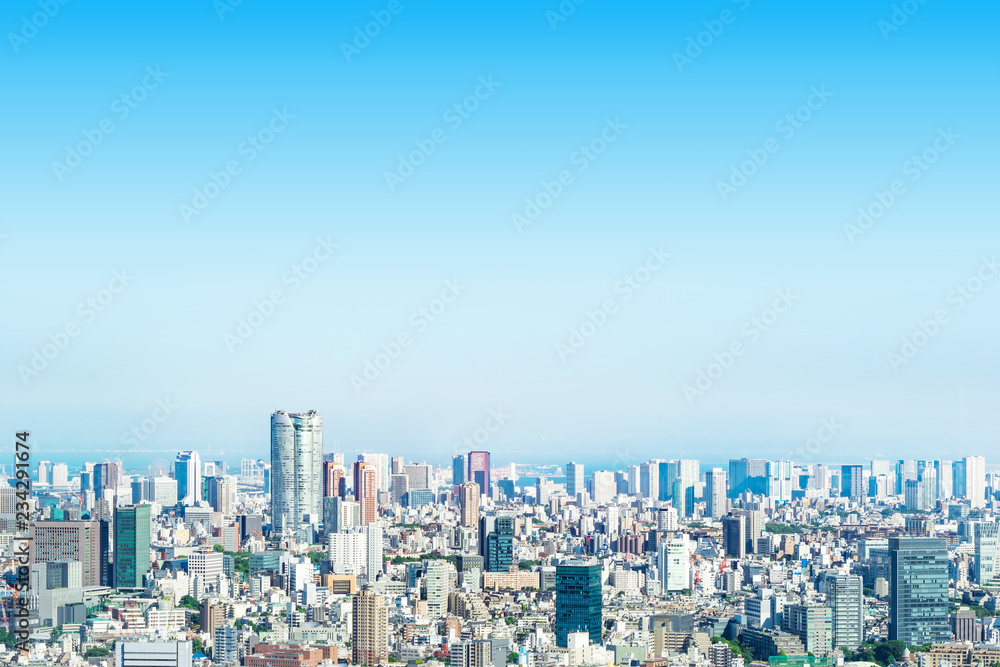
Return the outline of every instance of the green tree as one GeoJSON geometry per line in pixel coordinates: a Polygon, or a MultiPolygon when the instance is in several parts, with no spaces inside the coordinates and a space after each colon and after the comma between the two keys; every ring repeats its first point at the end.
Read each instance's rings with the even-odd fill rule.
{"type": "Polygon", "coordinates": [[[508,664],[517,664],[519,657],[517,652],[511,652],[508,654],[507,659],[508,664]]]}
{"type": "Polygon", "coordinates": [[[104,657],[110,655],[110,651],[106,647],[100,646],[94,646],[89,648],[84,655],[85,658],[96,657],[104,657]]]}
{"type": "Polygon", "coordinates": [[[213,548],[214,552],[221,553],[225,553],[225,549],[222,545],[218,544],[217,544],[213,546],[213,548]]]}
{"type": "Polygon", "coordinates": [[[196,611],[200,610],[200,604],[197,599],[190,595],[184,595],[179,602],[178,606],[196,611]]]}

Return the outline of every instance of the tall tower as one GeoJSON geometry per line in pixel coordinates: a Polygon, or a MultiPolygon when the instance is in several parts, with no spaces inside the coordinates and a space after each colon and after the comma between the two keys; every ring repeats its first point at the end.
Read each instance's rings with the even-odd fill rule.
{"type": "Polygon", "coordinates": [[[583,492],[585,488],[584,478],[585,476],[583,464],[571,462],[566,465],[566,483],[567,493],[571,498],[575,499],[578,493],[583,492]]]}
{"type": "Polygon", "coordinates": [[[141,588],[145,586],[144,577],[149,572],[151,564],[150,550],[151,540],[151,505],[137,505],[135,506],[118,508],[115,513],[114,532],[114,587],[119,588],[141,588]]]}
{"type": "Polygon", "coordinates": [[[588,632],[592,645],[602,645],[602,605],[601,564],[577,561],[558,565],[556,569],[556,611],[555,630],[557,646],[567,647],[568,634],[576,632],[588,632]]]}
{"type": "Polygon", "coordinates": [[[828,585],[828,595],[831,602],[832,620],[833,646],[837,648],[845,646],[853,650],[862,644],[864,639],[863,604],[863,586],[862,577],[855,575],[836,575],[827,579],[828,585]]]}
{"type": "Polygon", "coordinates": [[[460,501],[461,521],[461,526],[473,527],[478,526],[479,520],[479,508],[481,493],[478,484],[471,482],[460,485],[460,492],[459,497],[460,501]]]}
{"type": "Polygon", "coordinates": [[[712,518],[717,519],[722,517],[726,513],[727,489],[727,475],[725,470],[721,468],[712,468],[706,475],[705,495],[706,505],[706,514],[712,518]]]}
{"type": "Polygon", "coordinates": [[[981,456],[969,456],[964,458],[964,467],[966,491],[966,496],[970,501],[970,508],[981,508],[985,507],[985,485],[986,481],[985,458],[981,456]]]}
{"type": "Polygon", "coordinates": [[[183,505],[190,506],[196,505],[202,499],[201,494],[202,488],[202,468],[199,454],[194,451],[183,451],[178,453],[175,463],[175,478],[177,482],[177,488],[178,502],[183,505]]]}
{"type": "Polygon", "coordinates": [[[388,660],[389,639],[388,622],[388,611],[384,597],[371,592],[366,586],[353,598],[352,641],[352,661],[357,664],[366,665],[380,665],[388,660]]]}
{"type": "Polygon", "coordinates": [[[949,621],[950,611],[948,595],[949,573],[949,560],[946,540],[935,538],[889,538],[890,571],[892,580],[890,584],[889,639],[903,641],[909,645],[920,645],[949,641],[952,636],[949,621]]]}
{"type": "Polygon", "coordinates": [[[477,483],[480,487],[481,493],[490,496],[490,456],[489,452],[481,451],[476,451],[468,453],[468,475],[466,481],[477,483]]]}
{"type": "Polygon", "coordinates": [[[271,415],[271,475],[272,525],[281,527],[283,519],[287,527],[297,529],[304,523],[306,514],[319,518],[322,508],[323,487],[322,482],[322,415],[313,410],[305,413],[287,413],[278,410],[271,415]]]}
{"type": "Polygon", "coordinates": [[[360,506],[360,520],[362,525],[366,525],[377,520],[378,514],[377,496],[378,492],[377,479],[377,471],[374,464],[357,460],[354,464],[354,486],[355,500],[360,506]]]}

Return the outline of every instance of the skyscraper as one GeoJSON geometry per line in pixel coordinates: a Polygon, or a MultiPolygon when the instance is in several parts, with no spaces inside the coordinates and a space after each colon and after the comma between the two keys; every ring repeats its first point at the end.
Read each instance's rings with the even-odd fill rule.
{"type": "Polygon", "coordinates": [[[466,482],[466,459],[464,454],[457,454],[453,456],[452,467],[452,482],[453,486],[457,487],[466,482]]]}
{"type": "Polygon", "coordinates": [[[177,482],[177,494],[179,503],[186,506],[194,505],[201,500],[202,482],[202,468],[199,454],[194,451],[183,451],[178,453],[175,463],[175,478],[177,482]]]}
{"type": "Polygon", "coordinates": [[[733,558],[744,558],[746,555],[747,535],[747,524],[746,517],[742,515],[727,515],[722,518],[722,527],[723,547],[726,557],[733,558]]]}
{"type": "Polygon", "coordinates": [[[714,519],[721,518],[726,511],[727,499],[726,494],[727,486],[726,471],[721,468],[714,468],[706,473],[705,497],[706,507],[706,515],[714,519]]]}
{"type": "Polygon", "coordinates": [[[853,650],[862,644],[864,627],[863,620],[863,582],[861,576],[851,575],[836,575],[827,578],[828,596],[831,604],[832,616],[833,648],[847,647],[853,650]]]}
{"type": "Polygon", "coordinates": [[[279,528],[283,525],[294,532],[305,523],[307,514],[318,519],[322,511],[323,486],[321,465],[323,448],[322,437],[323,422],[322,415],[313,410],[305,413],[288,413],[278,410],[271,415],[271,473],[272,525],[279,528]]]}
{"type": "Polygon", "coordinates": [[[949,580],[949,562],[946,539],[934,538],[889,538],[889,548],[891,581],[890,590],[889,639],[899,639],[910,645],[921,645],[948,641],[950,637],[948,586],[949,580]]]}
{"type": "Polygon", "coordinates": [[[378,519],[377,484],[377,471],[372,463],[357,461],[354,465],[354,486],[355,500],[360,506],[360,521],[364,525],[374,522],[378,519]]]}
{"type": "Polygon", "coordinates": [[[973,525],[974,551],[975,558],[974,569],[974,576],[975,582],[983,586],[991,582],[995,575],[996,558],[998,539],[998,526],[996,522],[977,521],[973,525]]]}
{"type": "Polygon", "coordinates": [[[117,489],[122,480],[122,466],[120,461],[106,461],[95,465],[92,483],[94,489],[95,499],[103,499],[106,491],[110,490],[117,495],[117,489]]]}
{"type": "Polygon", "coordinates": [[[151,517],[149,504],[118,508],[115,514],[114,529],[114,578],[113,585],[117,588],[140,588],[145,586],[144,577],[149,572],[151,564],[150,550],[151,540],[151,517]]]}
{"type": "Polygon", "coordinates": [[[578,632],[588,632],[592,645],[602,645],[602,603],[601,564],[594,562],[572,561],[556,566],[556,611],[555,630],[557,646],[567,647],[568,634],[578,632]]]}
{"type": "Polygon", "coordinates": [[[481,495],[478,484],[472,482],[468,482],[460,485],[459,499],[461,516],[460,517],[462,526],[474,527],[479,525],[479,507],[481,495]]]}
{"type": "Polygon", "coordinates": [[[481,554],[484,558],[484,567],[487,572],[506,572],[513,563],[514,518],[506,516],[480,518],[480,532],[481,554]]]}
{"type": "Polygon", "coordinates": [[[841,496],[859,501],[863,496],[863,466],[859,465],[844,465],[840,467],[842,472],[841,479],[842,485],[841,496]]]}
{"type": "Polygon", "coordinates": [[[607,504],[614,498],[617,488],[614,479],[614,473],[610,471],[594,471],[591,476],[591,486],[590,491],[591,499],[594,503],[601,504],[607,504]]]}
{"type": "Polygon", "coordinates": [[[581,463],[571,462],[566,465],[566,484],[567,494],[572,498],[576,498],[577,494],[585,490],[585,482],[584,467],[581,463]]]}
{"type": "Polygon", "coordinates": [[[732,459],[729,462],[729,498],[735,499],[744,493],[750,493],[756,495],[768,495],[767,461],[763,459],[756,459],[744,458],[736,460],[732,459]]]}
{"type": "Polygon", "coordinates": [[[99,521],[34,521],[30,523],[29,536],[31,540],[31,564],[65,560],[79,561],[82,565],[82,585],[86,587],[108,585],[106,577],[106,566],[108,555],[107,530],[102,531],[99,521]]]}
{"type": "Polygon", "coordinates": [[[355,664],[368,665],[378,665],[387,662],[389,646],[388,613],[384,597],[373,593],[366,587],[353,597],[352,632],[352,660],[355,664]]]}
{"type": "Polygon", "coordinates": [[[985,507],[985,493],[986,481],[985,458],[981,456],[968,456],[963,459],[964,464],[965,486],[965,497],[969,499],[971,508],[981,508],[985,507]]]}
{"type": "Polygon", "coordinates": [[[690,561],[689,544],[686,534],[684,537],[671,539],[661,542],[658,551],[658,564],[661,587],[664,593],[681,591],[690,587],[690,561]]]}
{"type": "Polygon", "coordinates": [[[345,497],[346,491],[346,471],[343,465],[335,462],[331,460],[322,462],[323,498],[334,497],[345,497]]]}
{"type": "Polygon", "coordinates": [[[489,497],[491,491],[490,482],[490,456],[489,452],[481,451],[475,451],[468,454],[468,473],[467,480],[479,484],[481,492],[489,497]]]}

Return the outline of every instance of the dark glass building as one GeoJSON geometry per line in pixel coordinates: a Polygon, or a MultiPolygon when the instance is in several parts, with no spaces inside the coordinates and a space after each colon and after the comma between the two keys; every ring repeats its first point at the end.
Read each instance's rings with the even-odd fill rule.
{"type": "Polygon", "coordinates": [[[151,564],[150,550],[151,540],[151,522],[150,505],[139,505],[118,508],[115,514],[114,533],[114,586],[118,588],[141,588],[145,586],[144,577],[149,572],[151,564]]]}
{"type": "Polygon", "coordinates": [[[588,631],[592,645],[602,645],[602,602],[601,565],[596,562],[581,562],[577,561],[556,566],[556,615],[555,628],[557,647],[567,647],[568,633],[588,631]]]}
{"type": "Polygon", "coordinates": [[[505,516],[495,517],[490,516],[480,518],[480,536],[485,535],[482,554],[484,558],[485,570],[489,572],[507,572],[513,561],[514,518],[505,516]]]}
{"type": "Polygon", "coordinates": [[[935,538],[889,538],[890,578],[889,640],[903,640],[907,645],[920,645],[951,641],[948,589],[949,577],[949,560],[946,540],[935,538]]]}

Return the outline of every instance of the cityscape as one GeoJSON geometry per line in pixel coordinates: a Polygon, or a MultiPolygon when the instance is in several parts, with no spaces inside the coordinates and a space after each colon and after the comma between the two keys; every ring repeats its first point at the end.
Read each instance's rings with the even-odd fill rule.
{"type": "Polygon", "coordinates": [[[711,468],[694,459],[655,459],[616,470],[587,470],[581,462],[549,463],[550,476],[519,476],[516,463],[498,464],[490,450],[458,452],[447,466],[412,461],[393,452],[360,454],[355,461],[325,449],[323,414],[277,410],[270,417],[270,459],[243,459],[238,469],[191,451],[179,451],[172,463],[136,475],[122,460],[91,462],[72,472],[64,462],[39,461],[31,472],[28,587],[16,586],[21,505],[14,485],[0,487],[0,536],[9,556],[2,599],[9,629],[27,618],[24,639],[6,629],[4,664],[227,665],[311,667],[341,663],[364,665],[407,664],[510,667],[619,665],[711,667],[877,665],[908,663],[922,667],[986,667],[1000,661],[1000,570],[997,566],[1000,477],[980,455],[951,460],[873,460],[853,465],[742,458],[711,468]]]}
{"type": "Polygon", "coordinates": [[[951,0],[842,0],[838,2],[579,0],[338,0],[333,2],[0,0],[0,156],[0,429],[7,441],[0,459],[0,667],[1000,667],[1000,226],[997,221],[1000,85],[1000,4],[951,0]]]}

